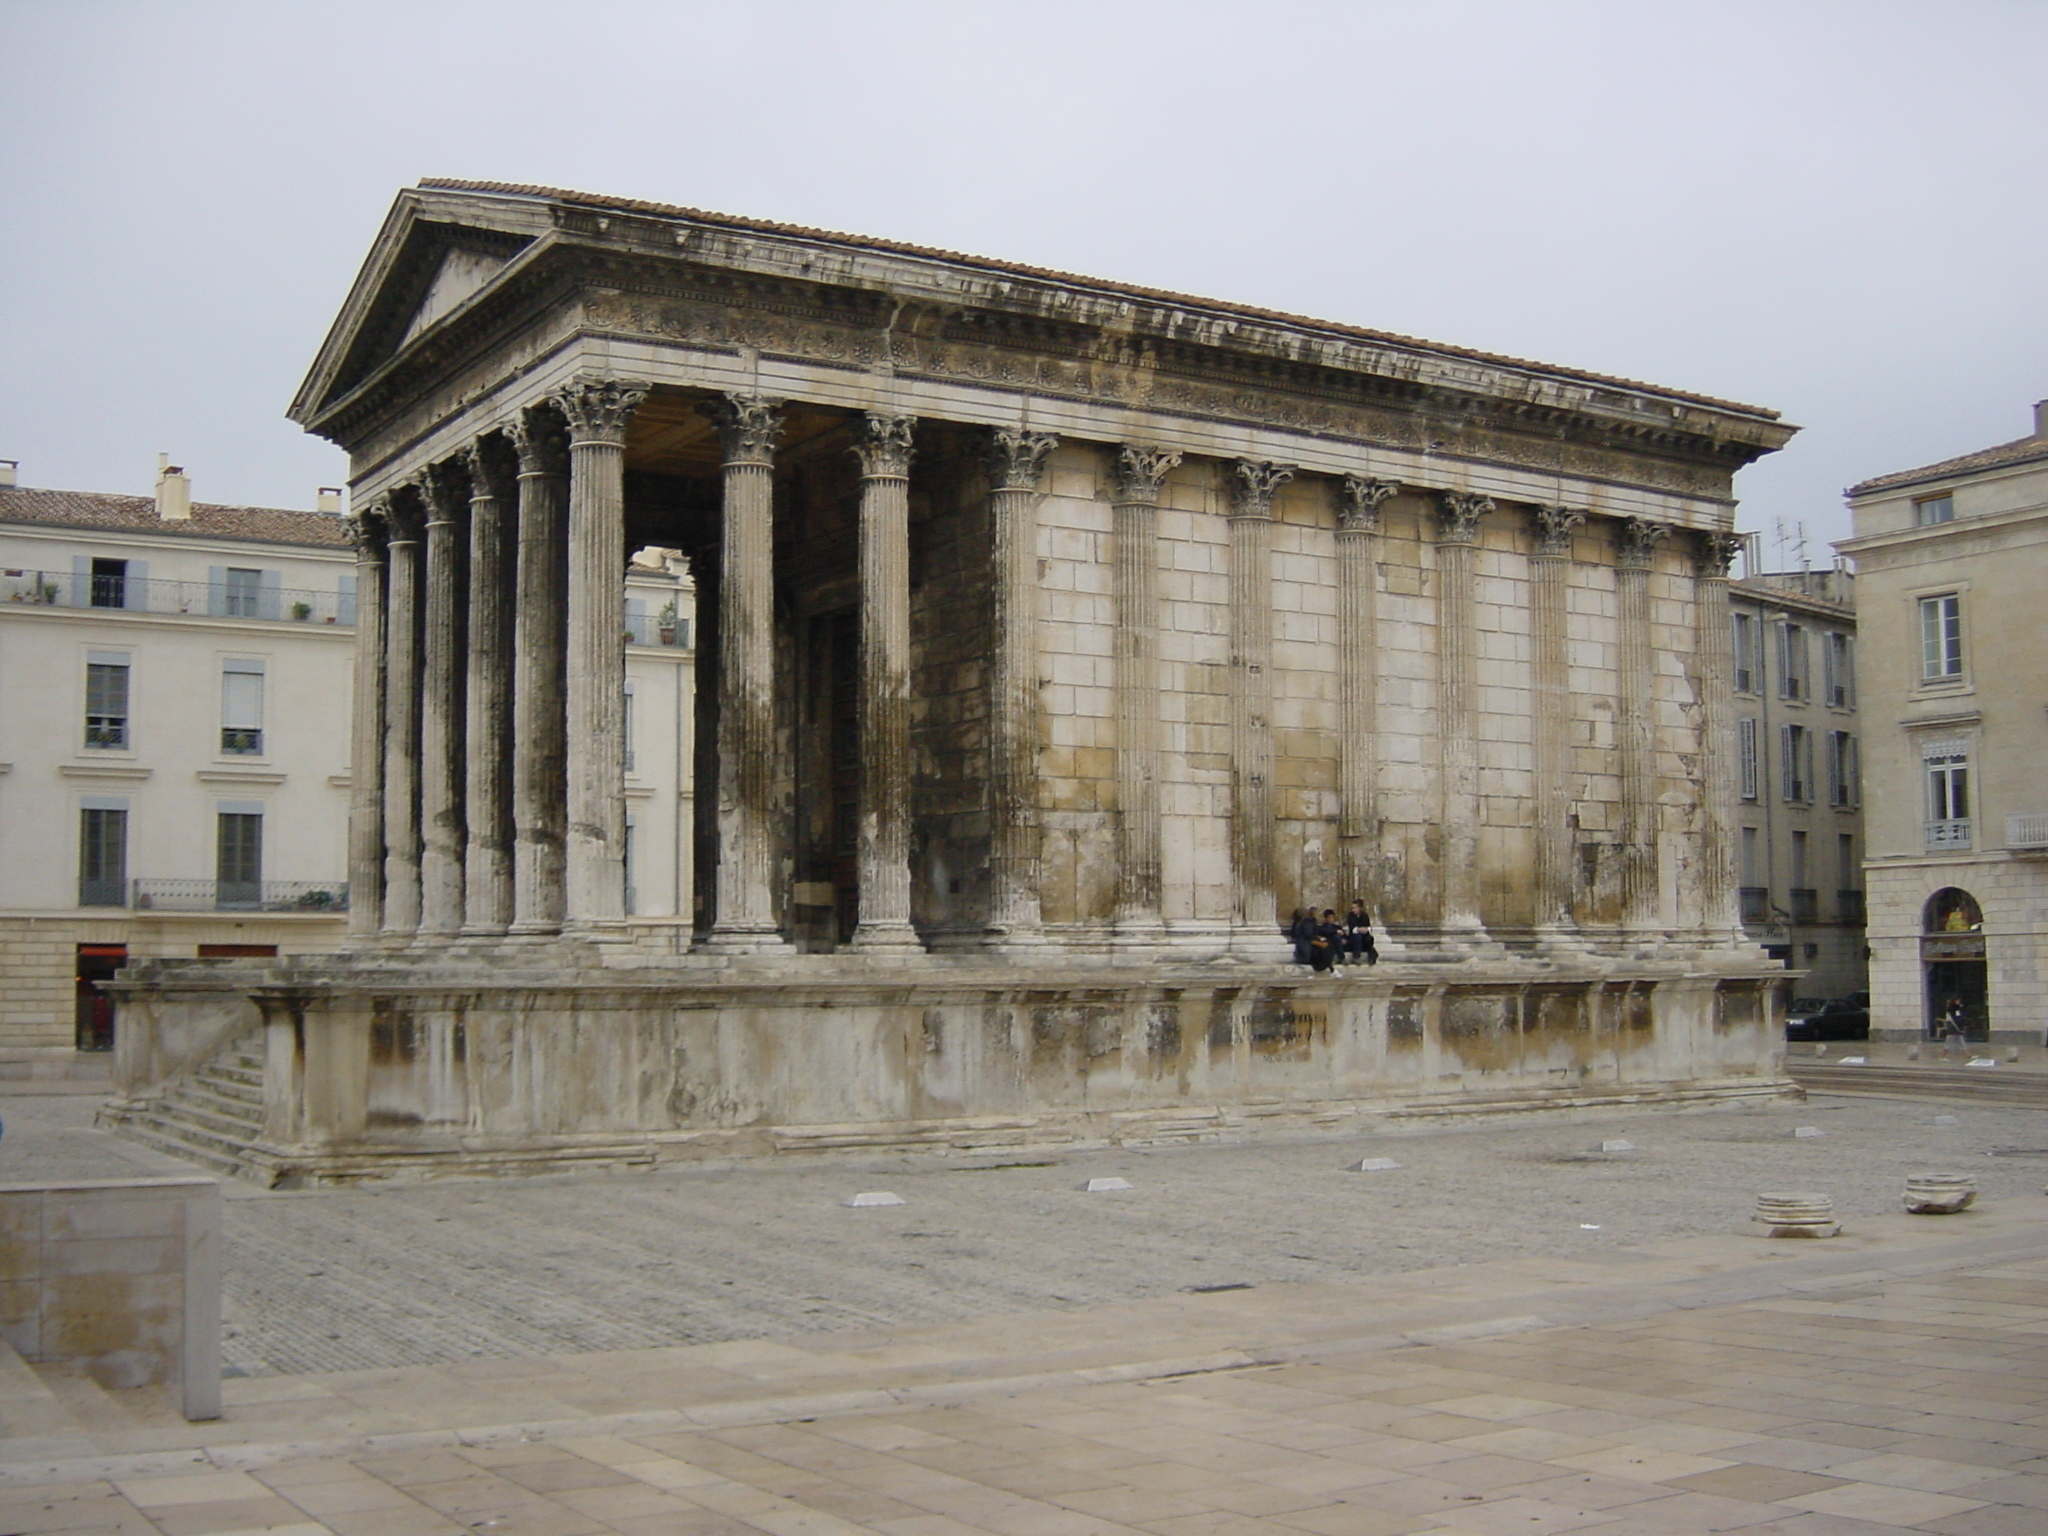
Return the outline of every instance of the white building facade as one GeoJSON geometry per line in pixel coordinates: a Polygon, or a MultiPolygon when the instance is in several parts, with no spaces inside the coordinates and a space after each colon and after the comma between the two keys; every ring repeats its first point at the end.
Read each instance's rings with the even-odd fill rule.
{"type": "Polygon", "coordinates": [[[1849,490],[1856,536],[1837,547],[1857,562],[1863,657],[1873,1029],[1905,1037],[1930,1032],[1944,1009],[1960,998],[1972,1037],[2035,1042],[2048,1022],[2048,698],[2048,642],[2039,602],[2048,577],[2048,402],[2043,402],[2029,436],[1979,452],[1870,480],[1849,490]]]}
{"type": "MultiPolygon", "coordinates": [[[[100,985],[131,959],[286,955],[332,950],[342,942],[348,898],[349,729],[355,617],[355,557],[336,494],[316,512],[194,504],[183,472],[164,469],[154,498],[23,488],[0,460],[0,1055],[31,1064],[111,1047],[113,1011],[100,985]]],[[[659,562],[634,566],[625,616],[636,747],[632,816],[643,911],[674,913],[678,837],[686,832],[689,698],[688,619],[671,611],[688,590],[659,562]]]]}

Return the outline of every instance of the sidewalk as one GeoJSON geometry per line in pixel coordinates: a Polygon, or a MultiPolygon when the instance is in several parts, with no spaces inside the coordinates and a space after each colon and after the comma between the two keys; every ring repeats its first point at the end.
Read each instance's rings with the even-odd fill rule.
{"type": "Polygon", "coordinates": [[[532,1536],[772,1533],[776,1536],[1122,1536],[1243,1536],[1604,1531],[1623,1536],[1743,1529],[1765,1536],[1855,1536],[1909,1529],[1978,1536],[2048,1530],[2048,1199],[2035,1194],[1947,1218],[1865,1217],[1828,1243],[1771,1242],[1746,1233],[1678,1239],[1574,1260],[1536,1256],[1399,1276],[1185,1295],[936,1326],[396,1370],[228,1381],[226,1419],[188,1427],[148,1401],[76,1423],[84,1392],[48,1405],[38,1433],[16,1383],[8,1423],[25,1427],[0,1450],[0,1530],[387,1536],[475,1531],[532,1536]]]}

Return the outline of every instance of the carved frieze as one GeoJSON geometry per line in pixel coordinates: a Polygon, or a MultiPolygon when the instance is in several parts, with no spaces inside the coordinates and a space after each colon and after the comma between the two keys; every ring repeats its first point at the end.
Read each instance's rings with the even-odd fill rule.
{"type": "Polygon", "coordinates": [[[869,411],[850,449],[858,457],[863,478],[907,478],[913,456],[912,437],[916,419],[906,415],[869,411]]]}
{"type": "Polygon", "coordinates": [[[1401,489],[1397,482],[1376,479],[1355,474],[1347,474],[1341,480],[1338,507],[1338,533],[1343,534],[1368,534],[1378,531],[1381,505],[1401,489]]]}
{"type": "Polygon", "coordinates": [[[1230,478],[1230,517],[1239,518],[1270,519],[1272,498],[1279,486],[1292,479],[1296,472],[1295,467],[1264,461],[1237,460],[1230,478]]]}
{"type": "Polygon", "coordinates": [[[1182,461],[1182,452],[1146,445],[1125,444],[1117,448],[1113,468],[1114,497],[1120,503],[1156,504],[1166,475],[1182,461]]]}

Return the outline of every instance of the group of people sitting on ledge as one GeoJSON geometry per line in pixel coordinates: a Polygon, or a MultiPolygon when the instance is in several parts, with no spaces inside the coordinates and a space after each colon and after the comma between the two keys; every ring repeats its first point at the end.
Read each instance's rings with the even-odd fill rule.
{"type": "Polygon", "coordinates": [[[1319,915],[1311,908],[1296,908],[1288,932],[1293,946],[1295,963],[1309,965],[1314,971],[1327,971],[1340,964],[1377,964],[1378,955],[1368,915],[1362,900],[1354,900],[1348,913],[1340,921],[1334,909],[1324,909],[1319,915]]]}

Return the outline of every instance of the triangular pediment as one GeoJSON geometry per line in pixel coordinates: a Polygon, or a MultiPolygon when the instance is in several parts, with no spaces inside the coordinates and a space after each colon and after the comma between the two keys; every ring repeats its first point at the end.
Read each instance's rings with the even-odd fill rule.
{"type": "Polygon", "coordinates": [[[536,209],[530,200],[455,195],[409,189],[398,198],[289,413],[293,419],[307,424],[382,366],[475,298],[523,251],[552,227],[544,208],[536,209]]]}

